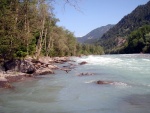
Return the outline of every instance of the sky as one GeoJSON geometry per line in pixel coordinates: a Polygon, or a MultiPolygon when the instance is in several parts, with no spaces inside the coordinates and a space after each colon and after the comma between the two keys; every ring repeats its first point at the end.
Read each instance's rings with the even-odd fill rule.
{"type": "Polygon", "coordinates": [[[132,12],[137,6],[145,4],[150,0],[75,0],[78,1],[78,8],[74,8],[74,7],[68,4],[65,5],[64,0],[56,0],[56,1],[54,4],[54,13],[57,19],[58,18],[60,21],[56,24],[59,26],[61,26],[67,29],[72,32],[73,32],[76,37],[80,37],[85,35],[94,29],[98,28],[99,27],[104,26],[108,24],[116,24],[126,15],[132,12]]]}

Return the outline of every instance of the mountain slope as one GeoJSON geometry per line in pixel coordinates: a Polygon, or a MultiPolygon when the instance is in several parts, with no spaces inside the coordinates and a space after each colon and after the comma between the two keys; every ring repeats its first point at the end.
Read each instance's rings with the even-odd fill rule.
{"type": "Polygon", "coordinates": [[[77,38],[78,42],[83,43],[91,43],[95,41],[95,40],[99,38],[111,28],[115,25],[108,24],[108,25],[97,28],[93,30],[86,35],[82,37],[77,38]]]}
{"type": "Polygon", "coordinates": [[[124,43],[126,41],[124,41],[126,37],[133,31],[144,25],[149,25],[150,23],[150,0],[147,4],[138,6],[138,7],[129,14],[124,17],[111,29],[106,33],[99,39],[98,43],[103,46],[106,50],[115,48],[119,45],[122,45],[120,44],[119,44],[121,39],[124,43]]]}

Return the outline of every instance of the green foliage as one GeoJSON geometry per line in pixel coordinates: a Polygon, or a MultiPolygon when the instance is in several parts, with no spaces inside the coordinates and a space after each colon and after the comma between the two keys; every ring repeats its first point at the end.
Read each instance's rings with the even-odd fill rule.
{"type": "Polygon", "coordinates": [[[134,31],[130,34],[126,44],[125,44],[123,49],[119,51],[122,51],[124,53],[141,53],[139,52],[146,53],[150,53],[150,34],[149,36],[150,32],[150,25],[145,25],[147,26],[144,26],[134,31]]]}
{"type": "Polygon", "coordinates": [[[16,57],[19,58],[17,57],[21,58],[24,58],[27,54],[27,52],[19,51],[16,52],[16,57]]]}
{"type": "Polygon", "coordinates": [[[27,51],[26,48],[27,50],[26,46],[20,45],[17,49],[15,53],[14,52],[14,57],[19,58],[25,58],[27,54],[27,51]]]}
{"type": "Polygon", "coordinates": [[[82,55],[80,54],[88,55],[92,54],[96,55],[100,55],[104,54],[103,49],[101,46],[89,44],[77,44],[77,55],[82,55]]]}
{"type": "Polygon", "coordinates": [[[34,36],[34,38],[30,40],[28,51],[29,53],[28,54],[32,56],[34,55],[36,48],[36,38],[34,36]]]}

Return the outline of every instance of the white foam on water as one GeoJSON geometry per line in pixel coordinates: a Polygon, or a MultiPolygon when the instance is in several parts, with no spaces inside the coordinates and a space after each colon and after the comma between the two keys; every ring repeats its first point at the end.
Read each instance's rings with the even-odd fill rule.
{"type": "Polygon", "coordinates": [[[130,55],[102,55],[98,56],[94,55],[86,56],[79,58],[75,59],[77,60],[77,63],[83,62],[84,61],[89,62],[85,65],[89,65],[93,66],[91,65],[102,66],[109,67],[114,69],[118,69],[125,70],[128,72],[133,72],[131,71],[138,72],[143,72],[143,70],[147,71],[148,69],[149,64],[150,66],[150,56],[146,55],[142,56],[144,55],[137,55],[139,54],[132,55],[128,54],[130,55]]]}
{"type": "Polygon", "coordinates": [[[92,80],[84,82],[85,83],[91,83],[95,82],[95,80],[92,80]]]}
{"type": "Polygon", "coordinates": [[[121,82],[112,82],[114,83],[109,83],[116,86],[128,86],[128,84],[121,82]]]}
{"type": "Polygon", "coordinates": [[[107,57],[107,55],[103,56],[105,55],[100,56],[96,56],[90,55],[91,56],[84,57],[77,60],[77,62],[81,62],[84,61],[88,62],[87,66],[88,64],[92,65],[90,64],[95,65],[105,65],[112,64],[116,64],[120,62],[122,62],[122,60],[118,58],[115,58],[107,57]]]}
{"type": "Polygon", "coordinates": [[[141,60],[146,61],[150,62],[150,59],[143,59],[141,60]]]}

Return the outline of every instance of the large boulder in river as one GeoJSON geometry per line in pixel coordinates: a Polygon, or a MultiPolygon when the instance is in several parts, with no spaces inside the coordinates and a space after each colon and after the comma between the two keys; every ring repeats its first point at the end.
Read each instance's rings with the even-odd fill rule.
{"type": "Polygon", "coordinates": [[[7,72],[9,70],[15,70],[15,69],[17,66],[17,61],[15,60],[11,60],[4,62],[3,67],[5,72],[6,71],[7,72]]]}
{"type": "Polygon", "coordinates": [[[25,73],[31,74],[35,72],[36,70],[33,64],[30,62],[24,60],[20,62],[19,68],[18,68],[20,72],[25,73]]]}
{"type": "Polygon", "coordinates": [[[5,71],[12,70],[18,71],[19,72],[31,74],[35,72],[35,66],[30,62],[26,60],[10,60],[6,62],[5,62],[3,66],[5,71]]]}

